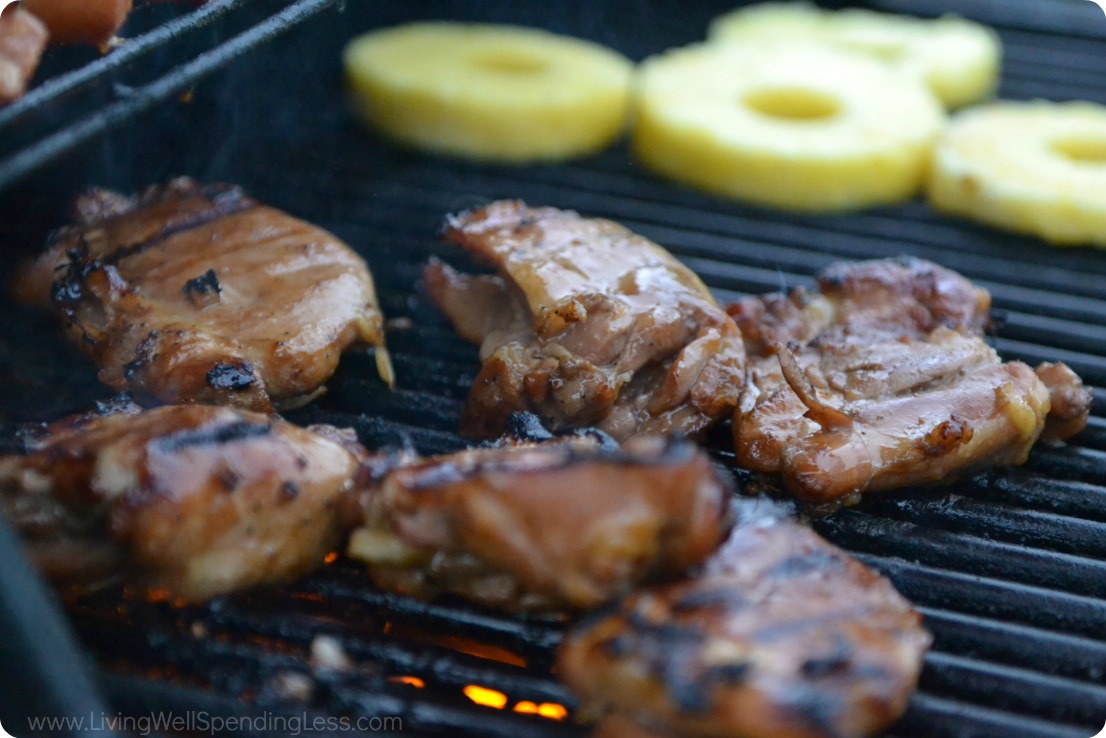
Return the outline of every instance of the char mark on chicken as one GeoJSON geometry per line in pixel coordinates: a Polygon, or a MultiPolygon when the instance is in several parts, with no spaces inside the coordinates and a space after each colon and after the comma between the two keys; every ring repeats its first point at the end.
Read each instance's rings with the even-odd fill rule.
{"type": "Polygon", "coordinates": [[[504,431],[510,412],[534,411],[555,430],[594,425],[621,440],[638,434],[695,434],[725,416],[736,404],[745,367],[741,338],[732,320],[718,307],[699,278],[659,246],[609,220],[583,218],[573,212],[547,208],[530,208],[517,201],[501,201],[448,219],[445,239],[462,247],[476,262],[496,268],[497,275],[467,275],[434,261],[424,270],[425,285],[437,305],[464,338],[481,346],[481,365],[463,415],[462,430],[472,437],[496,437],[504,431]]]}
{"type": "Polygon", "coordinates": [[[45,253],[23,271],[14,287],[17,299],[56,307],[69,335],[97,364],[101,381],[118,390],[128,389],[168,404],[190,402],[225,404],[258,411],[293,406],[317,395],[336,368],[342,351],[355,343],[375,344],[382,375],[390,381],[391,372],[383,346],[382,319],[371,276],[363,260],[338,238],[314,226],[252,200],[235,187],[220,185],[203,186],[180,178],[132,199],[104,191],[94,191],[77,200],[78,223],[57,233],[45,253]]]}

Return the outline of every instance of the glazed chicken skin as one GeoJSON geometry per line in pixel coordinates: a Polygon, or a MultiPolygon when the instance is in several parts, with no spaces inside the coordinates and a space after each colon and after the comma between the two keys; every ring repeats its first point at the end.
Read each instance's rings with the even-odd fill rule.
{"type": "Polygon", "coordinates": [[[1048,424],[1047,439],[1058,440],[1081,430],[1089,414],[1090,394],[1067,366],[1044,364],[1035,372],[1019,361],[1004,363],[981,336],[989,318],[990,296],[957,274],[922,260],[904,259],[835,264],[818,276],[818,292],[802,290],[745,299],[727,308],[741,329],[749,358],[747,383],[732,423],[738,462],[753,471],[781,474],[787,490],[813,503],[852,502],[865,492],[952,479],[964,471],[989,466],[1021,464],[1048,424]],[[1056,397],[1056,412],[1049,415],[1056,397]]]}
{"type": "Polygon", "coordinates": [[[315,395],[336,369],[341,351],[356,343],[374,344],[381,373],[390,384],[391,371],[383,345],[382,319],[371,276],[363,260],[344,243],[323,230],[252,200],[234,186],[201,184],[179,178],[132,199],[104,191],[93,191],[78,200],[79,222],[55,235],[47,252],[18,276],[15,297],[29,303],[52,304],[61,313],[68,335],[96,362],[100,380],[115,389],[141,393],[167,404],[195,402],[228,405],[265,412],[302,403],[315,395]]]}
{"type": "MultiPolygon", "coordinates": [[[[582,700],[585,713],[608,716],[596,734],[609,738],[635,736],[714,738],[856,738],[879,732],[902,714],[916,685],[930,637],[921,625],[921,618],[887,581],[800,524],[748,510],[738,521],[727,542],[694,579],[660,588],[641,591],[584,619],[568,633],[558,653],[557,674],[582,700]]],[[[754,511],[763,503],[747,502],[754,511]]]]}
{"type": "Polygon", "coordinates": [[[223,407],[192,405],[80,418],[55,424],[30,444],[27,455],[0,458],[0,499],[5,513],[26,542],[31,559],[45,576],[61,584],[88,588],[121,575],[155,592],[189,601],[201,601],[220,594],[262,583],[285,581],[317,568],[343,538],[342,499],[352,494],[364,456],[349,432],[326,427],[305,430],[265,415],[223,407]]]}
{"type": "Polygon", "coordinates": [[[643,437],[628,442],[622,450],[609,450],[585,439],[481,449],[425,460],[388,472],[375,487],[360,497],[364,526],[352,535],[348,555],[368,563],[373,581],[383,589],[427,600],[447,592],[487,606],[516,611],[588,608],[627,592],[644,580],[675,575],[701,563],[718,547],[728,529],[730,487],[717,475],[707,457],[690,444],[643,437]]]}
{"type": "Polygon", "coordinates": [[[9,6],[0,16],[0,106],[10,103],[23,95],[27,85],[37,69],[48,38],[46,26],[37,17],[18,6],[9,6]]]}
{"type": "Polygon", "coordinates": [[[659,246],[611,221],[583,218],[573,212],[547,208],[530,208],[518,201],[501,201],[448,219],[445,239],[464,248],[476,262],[498,269],[498,276],[462,274],[435,261],[424,271],[424,282],[435,303],[464,338],[481,346],[481,366],[462,417],[462,431],[472,437],[488,438],[500,435],[511,412],[534,411],[554,430],[595,425],[620,440],[636,435],[695,434],[728,414],[737,403],[744,370],[743,346],[734,322],[718,307],[699,278],[659,246]]]}

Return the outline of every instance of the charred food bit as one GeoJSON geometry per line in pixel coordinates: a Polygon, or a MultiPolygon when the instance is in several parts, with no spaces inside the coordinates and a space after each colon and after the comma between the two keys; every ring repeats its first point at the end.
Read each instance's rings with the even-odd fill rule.
{"type": "Polygon", "coordinates": [[[854,500],[859,493],[948,479],[968,469],[1022,463],[1042,431],[1053,441],[1068,437],[1086,425],[1091,395],[1067,366],[1043,365],[1035,372],[1019,361],[1004,363],[981,336],[989,318],[990,296],[956,273],[924,261],[905,259],[835,264],[819,275],[817,292],[802,290],[745,299],[727,308],[741,329],[749,358],[747,382],[733,424],[738,462],[755,471],[781,474],[786,487],[797,496],[820,503],[854,500]]]}
{"type": "Polygon", "coordinates": [[[28,444],[29,454],[0,458],[0,501],[9,519],[24,537],[32,560],[45,575],[60,583],[89,587],[121,573],[174,597],[195,601],[256,584],[290,579],[321,565],[343,536],[341,500],[351,494],[364,453],[347,432],[327,427],[304,430],[265,415],[222,407],[190,405],[72,419],[50,426],[28,444]]]}
{"type": "Polygon", "coordinates": [[[145,393],[165,403],[200,402],[231,405],[258,411],[297,404],[315,395],[336,369],[341,351],[358,342],[375,345],[381,374],[390,382],[391,371],[383,345],[382,317],[365,261],[332,234],[246,197],[239,188],[223,185],[201,185],[182,178],[132,199],[97,190],[78,199],[78,223],[57,233],[46,253],[22,273],[15,292],[24,301],[55,304],[71,337],[98,364],[100,380],[114,388],[145,393]]]}
{"type": "Polygon", "coordinates": [[[695,579],[657,589],[641,591],[579,623],[565,638],[558,656],[558,675],[583,699],[586,712],[611,715],[603,726],[604,736],[682,736],[702,738],[853,738],[874,734],[902,714],[915,686],[930,639],[919,616],[890,583],[801,525],[768,515],[740,520],[725,544],[695,579]]]}
{"type": "Polygon", "coordinates": [[[45,26],[39,19],[19,6],[9,6],[0,16],[0,105],[10,103],[23,95],[27,84],[36,71],[42,53],[46,45],[48,34],[45,26]]]}
{"type": "Polygon", "coordinates": [[[132,0],[22,0],[22,8],[40,18],[48,29],[51,44],[89,44],[106,47],[123,24],[132,8],[132,0]]]}
{"type": "Polygon", "coordinates": [[[481,345],[481,366],[462,418],[462,431],[474,437],[493,437],[502,432],[509,412],[527,410],[538,413],[555,430],[594,424],[620,440],[638,434],[696,433],[726,415],[736,404],[745,368],[740,336],[732,321],[715,303],[700,279],[659,246],[611,221],[582,218],[574,212],[547,208],[532,209],[517,201],[501,201],[448,219],[445,238],[465,249],[477,262],[497,268],[498,276],[467,276],[435,261],[424,270],[425,283],[437,305],[465,339],[481,345]]]}
{"type": "Polygon", "coordinates": [[[480,449],[426,460],[392,471],[360,498],[365,525],[353,533],[348,554],[369,564],[372,578],[382,588],[425,599],[448,592],[486,605],[514,610],[544,610],[591,607],[628,591],[645,579],[677,574],[701,562],[715,550],[727,531],[729,488],[715,472],[706,456],[689,444],[642,437],[628,442],[623,450],[612,451],[583,438],[542,444],[480,449]]]}

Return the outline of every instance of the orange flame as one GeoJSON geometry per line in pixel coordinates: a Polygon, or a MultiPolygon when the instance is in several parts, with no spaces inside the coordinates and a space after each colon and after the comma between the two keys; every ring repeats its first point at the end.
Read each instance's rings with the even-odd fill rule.
{"type": "Polygon", "coordinates": [[[327,554],[324,558],[325,564],[331,564],[337,560],[339,556],[338,552],[334,551],[336,552],[331,552],[327,554]]]}
{"type": "Polygon", "coordinates": [[[463,689],[463,693],[476,704],[492,707],[496,709],[502,709],[508,704],[508,696],[500,692],[475,685],[468,685],[463,689]]]}
{"type": "Polygon", "coordinates": [[[405,675],[403,676],[397,676],[389,677],[388,681],[396,683],[400,683],[410,685],[419,688],[425,688],[425,682],[418,677],[405,675]]]}

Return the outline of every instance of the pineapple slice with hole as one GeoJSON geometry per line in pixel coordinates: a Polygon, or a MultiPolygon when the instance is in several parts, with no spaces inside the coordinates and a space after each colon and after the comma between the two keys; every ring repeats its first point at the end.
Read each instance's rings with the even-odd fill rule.
{"type": "Polygon", "coordinates": [[[921,76],[948,109],[953,109],[992,96],[997,87],[1001,64],[1002,48],[997,34],[986,26],[955,16],[927,19],[854,8],[835,11],[823,10],[809,3],[763,3],[736,10],[715,19],[710,25],[709,39],[727,43],[786,38],[791,41],[821,42],[866,54],[907,73],[921,76]]]}
{"type": "Polygon", "coordinates": [[[945,114],[938,101],[922,82],[897,74],[884,65],[853,53],[823,46],[760,43],[732,47],[704,44],[673,50],[644,61],[640,73],[632,148],[640,161],[655,172],[713,193],[763,205],[798,211],[847,210],[904,200],[914,195],[924,182],[931,146],[943,126],[945,114]]]}
{"type": "Polygon", "coordinates": [[[629,103],[629,83],[633,67],[630,61],[610,49],[582,40],[521,27],[423,21],[365,34],[351,41],[343,55],[354,112],[379,131],[416,148],[479,160],[509,162],[556,160],[597,152],[623,132],[629,103]]]}
{"type": "Polygon", "coordinates": [[[1093,245],[1106,248],[1106,107],[1091,103],[1015,102],[997,102],[962,112],[954,118],[936,147],[928,188],[929,200],[935,209],[1022,233],[1035,235],[1055,245],[1093,245]]]}

